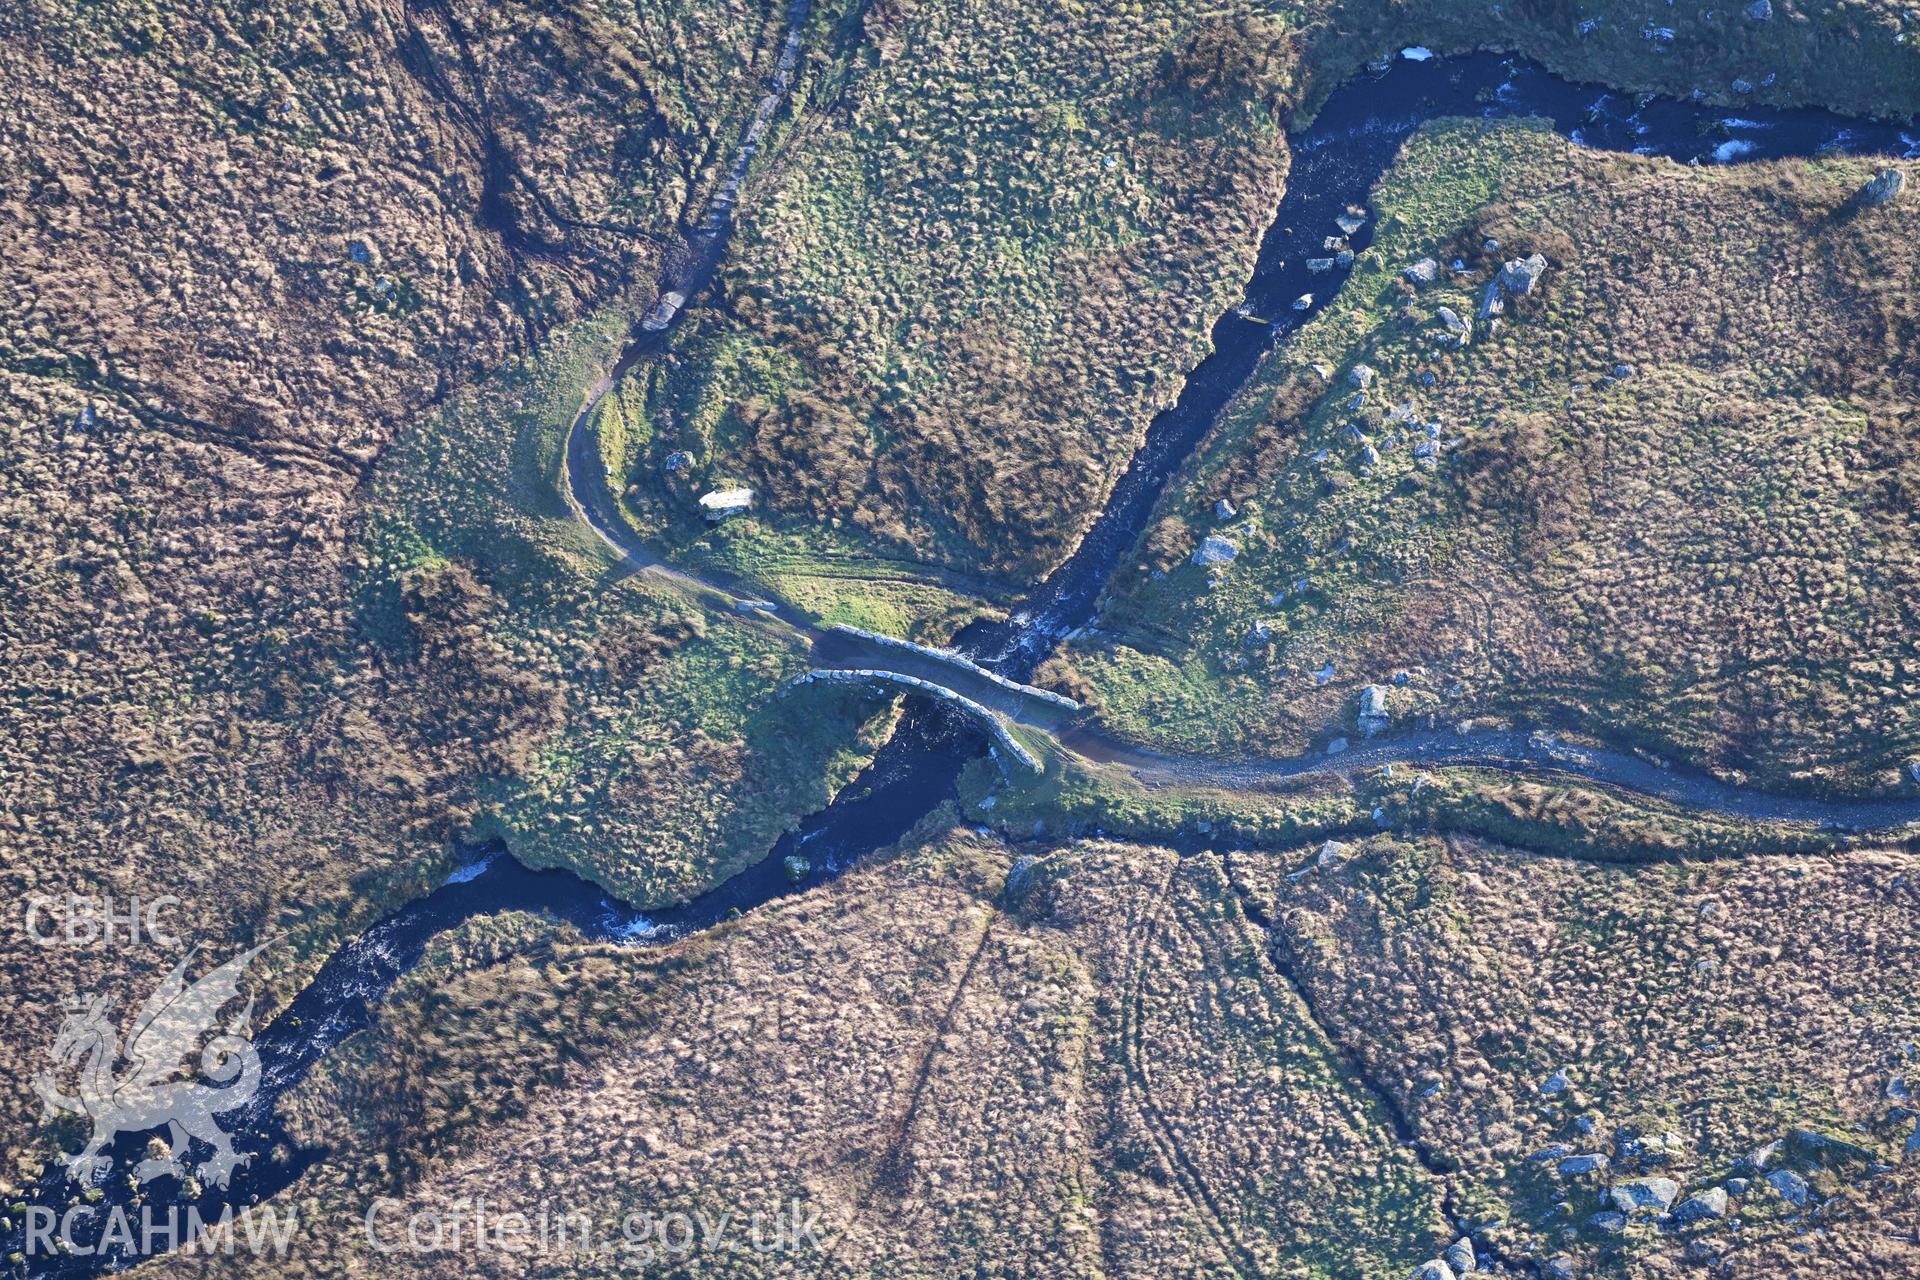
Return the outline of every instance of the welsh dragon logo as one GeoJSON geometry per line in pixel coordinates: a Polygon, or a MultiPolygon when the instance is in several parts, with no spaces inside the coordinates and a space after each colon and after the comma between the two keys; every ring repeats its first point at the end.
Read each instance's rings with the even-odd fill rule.
{"type": "Polygon", "coordinates": [[[209,1084],[181,1076],[186,1058],[214,1026],[220,1010],[237,997],[240,978],[253,958],[270,943],[242,953],[189,985],[184,973],[197,948],[189,950],[145,1002],[131,1028],[124,1056],[110,1016],[113,997],[81,995],[72,999],[49,1056],[59,1074],[77,1077],[77,1097],[63,1093],[52,1072],[40,1071],[32,1083],[50,1111],[86,1114],[94,1128],[84,1148],[66,1159],[70,1179],[86,1183],[112,1162],[105,1152],[118,1133],[167,1129],[168,1154],[139,1161],[132,1172],[141,1184],[163,1175],[182,1177],[190,1137],[212,1146],[213,1155],[192,1170],[197,1177],[224,1189],[234,1169],[252,1158],[237,1152],[215,1118],[245,1105],[256,1093],[262,1076],[259,1055],[246,1035],[253,1008],[251,1000],[200,1048],[199,1067],[209,1084]]]}

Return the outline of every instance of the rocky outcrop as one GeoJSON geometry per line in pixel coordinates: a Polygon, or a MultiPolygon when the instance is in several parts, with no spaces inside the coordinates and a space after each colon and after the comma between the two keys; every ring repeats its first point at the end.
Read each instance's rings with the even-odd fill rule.
{"type": "Polygon", "coordinates": [[[752,489],[741,487],[708,492],[699,499],[699,503],[707,519],[712,522],[718,522],[746,512],[751,508],[755,495],[752,489]]]}
{"type": "Polygon", "coordinates": [[[1904,188],[1906,180],[1904,172],[1898,169],[1889,168],[1882,170],[1866,184],[1861,193],[1862,200],[1869,206],[1885,205],[1900,195],[1904,188]]]}
{"type": "Polygon", "coordinates": [[[1498,278],[1500,285],[1510,294],[1516,297],[1530,295],[1548,266],[1545,257],[1537,252],[1525,258],[1509,260],[1503,267],[1498,278]]]}

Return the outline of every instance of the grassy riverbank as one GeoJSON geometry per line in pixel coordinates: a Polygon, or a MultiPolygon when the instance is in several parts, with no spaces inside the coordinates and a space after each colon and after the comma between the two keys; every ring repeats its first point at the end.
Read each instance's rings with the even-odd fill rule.
{"type": "Polygon", "coordinates": [[[1912,386],[1913,253],[1920,225],[1912,203],[1854,214],[1847,203],[1874,166],[1840,158],[1708,170],[1586,151],[1527,124],[1436,123],[1423,128],[1376,192],[1379,237],[1337,303],[1267,365],[1168,491],[1133,565],[1116,578],[1098,630],[1074,642],[1057,677],[1078,681],[1112,729],[1137,740],[1205,753],[1289,753],[1353,730],[1360,685],[1383,683],[1396,722],[1515,719],[1594,730],[1773,788],[1911,789],[1903,763],[1920,750],[1906,609],[1920,595],[1905,499],[1912,442],[1898,406],[1912,386]],[[1501,261],[1536,251],[1550,263],[1539,290],[1457,347],[1447,340],[1439,308],[1470,318],[1501,261]],[[1184,557],[1211,531],[1236,541],[1241,555],[1222,571],[1193,567],[1184,557]],[[1400,270],[1423,257],[1442,263],[1437,283],[1415,289],[1400,270]],[[1354,368],[1376,371],[1357,407],[1354,368]],[[1240,513],[1223,526],[1213,509],[1224,498],[1240,513]]]}
{"type": "Polygon", "coordinates": [[[716,608],[660,576],[627,572],[567,507],[558,485],[564,434],[585,389],[616,355],[626,323],[612,313],[570,331],[541,357],[507,369],[400,440],[384,458],[369,499],[362,598],[371,661],[405,672],[412,705],[391,731],[415,734],[444,751],[448,766],[476,775],[466,812],[475,832],[502,835],[524,862],[570,867],[640,904],[659,904],[687,897],[760,857],[789,823],[823,805],[875,745],[862,728],[882,707],[877,700],[846,689],[785,686],[805,665],[804,641],[769,622],[716,608]]]}

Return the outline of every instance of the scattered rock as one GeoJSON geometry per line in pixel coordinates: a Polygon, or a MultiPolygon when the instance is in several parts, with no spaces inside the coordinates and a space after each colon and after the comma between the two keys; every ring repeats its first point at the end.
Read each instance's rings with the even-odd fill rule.
{"type": "Polygon", "coordinates": [[[1633,375],[1633,367],[1624,363],[1614,365],[1611,376],[1617,380],[1625,380],[1633,375]]]}
{"type": "Polygon", "coordinates": [[[1431,284],[1437,279],[1439,267],[1437,261],[1429,257],[1421,259],[1405,268],[1402,273],[1406,279],[1417,285],[1431,284]]]}
{"type": "Polygon", "coordinates": [[[1229,521],[1235,518],[1238,513],[1234,505],[1230,500],[1223,498],[1214,503],[1214,513],[1215,519],[1222,522],[1229,521]]]}
{"type": "Polygon", "coordinates": [[[1565,1091],[1571,1087],[1571,1079],[1568,1070],[1563,1068],[1556,1071],[1551,1075],[1540,1086],[1540,1093],[1547,1096],[1551,1096],[1565,1091]]]}
{"type": "Polygon", "coordinates": [[[1238,547],[1234,542],[1217,534],[1209,534],[1191,556],[1191,563],[1203,566],[1230,562],[1234,560],[1238,553],[1238,547]]]}
{"type": "Polygon", "coordinates": [[[1575,1262],[1570,1256],[1562,1254],[1549,1260],[1540,1267],[1543,1280],[1575,1280],[1577,1273],[1575,1262]]]}
{"type": "Polygon", "coordinates": [[[1781,1169],[1767,1174],[1766,1180],[1776,1193],[1796,1207],[1805,1207],[1811,1198],[1811,1187],[1803,1177],[1791,1170],[1781,1169]]]}
{"type": "Polygon", "coordinates": [[[1256,620],[1249,629],[1244,642],[1249,647],[1255,647],[1269,643],[1272,639],[1272,630],[1264,620],[1256,620]]]}
{"type": "Polygon", "coordinates": [[[1904,171],[1889,168],[1882,170],[1866,184],[1862,191],[1862,197],[1867,205],[1876,206],[1887,204],[1902,192],[1906,181],[1904,171]]]}
{"type": "Polygon", "coordinates": [[[1586,1222],[1592,1229],[1607,1234],[1619,1234],[1625,1231],[1628,1220],[1626,1215],[1616,1210],[1604,1210],[1591,1215],[1586,1222]]]}
{"type": "Polygon", "coordinates": [[[754,500],[754,492],[751,488],[739,487],[709,492],[698,500],[709,521],[718,522],[743,513],[750,509],[754,500]]]}
{"type": "Polygon", "coordinates": [[[1656,1176],[1631,1180],[1613,1185],[1609,1191],[1609,1198],[1617,1209],[1629,1215],[1640,1212],[1664,1213],[1671,1208],[1680,1191],[1679,1185],[1671,1178],[1656,1176]]]}
{"type": "Polygon", "coordinates": [[[691,454],[683,450],[677,450],[668,454],[663,461],[663,470],[669,474],[676,474],[690,468],[693,461],[691,454]]]}
{"type": "Polygon", "coordinates": [[[1725,1217],[1729,1209],[1729,1194],[1724,1188],[1714,1187],[1698,1193],[1679,1203],[1673,1210],[1674,1220],[1684,1224],[1725,1217]]]}
{"type": "Polygon", "coordinates": [[[1531,293],[1547,266],[1545,257],[1537,252],[1526,258],[1509,260],[1503,267],[1498,278],[1501,285],[1510,293],[1516,296],[1525,296],[1531,293]]]}
{"type": "Polygon", "coordinates": [[[1583,1153],[1564,1158],[1558,1163],[1557,1170],[1562,1176],[1580,1176],[1607,1171],[1610,1163],[1609,1158],[1603,1153],[1583,1153]]]}
{"type": "Polygon", "coordinates": [[[1678,1135],[1666,1133],[1649,1137],[1633,1137],[1620,1142],[1620,1154],[1622,1158],[1648,1165],[1662,1165],[1685,1150],[1685,1143],[1678,1135]]]}

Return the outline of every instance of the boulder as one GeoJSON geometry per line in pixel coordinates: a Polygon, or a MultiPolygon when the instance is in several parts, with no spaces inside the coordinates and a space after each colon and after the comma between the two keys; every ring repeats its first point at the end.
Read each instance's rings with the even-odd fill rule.
{"type": "Polygon", "coordinates": [[[1446,1262],[1440,1259],[1432,1259],[1422,1264],[1410,1274],[1410,1280],[1455,1280],[1455,1274],[1446,1262]]]}
{"type": "Polygon", "coordinates": [[[1234,560],[1238,553],[1238,546],[1229,539],[1216,534],[1209,534],[1201,543],[1191,556],[1191,562],[1196,565],[1205,566],[1230,562],[1234,560]]]}
{"type": "Polygon", "coordinates": [[[1753,3],[1746,6],[1744,12],[1747,18],[1754,21],[1769,21],[1773,15],[1771,0],[1753,0],[1753,3]]]}
{"type": "Polygon", "coordinates": [[[1367,220],[1364,215],[1350,211],[1335,218],[1336,225],[1345,236],[1351,236],[1358,232],[1367,220]]]}
{"type": "Polygon", "coordinates": [[[1876,206],[1887,204],[1898,196],[1904,188],[1906,180],[1904,172],[1898,169],[1889,168],[1882,170],[1866,184],[1862,191],[1862,197],[1867,205],[1876,206]]]}
{"type": "Polygon", "coordinates": [[[1673,1216],[1678,1223],[1691,1223],[1725,1217],[1729,1210],[1729,1194],[1723,1187],[1713,1187],[1682,1200],[1673,1210],[1673,1216]]]}
{"type": "Polygon", "coordinates": [[[1371,736],[1388,727],[1391,717],[1388,702],[1388,689],[1384,684],[1369,684],[1364,687],[1361,693],[1359,709],[1356,719],[1357,727],[1364,733],[1371,736]]]}
{"type": "Polygon", "coordinates": [[[1562,1254],[1550,1259],[1541,1265],[1540,1273],[1544,1280],[1574,1280],[1578,1273],[1575,1263],[1571,1256],[1562,1254]]]}
{"type": "Polygon", "coordinates": [[[1442,306],[1437,309],[1436,318],[1450,334],[1463,338],[1470,332],[1470,326],[1458,313],[1448,306],[1442,306]]]}
{"type": "Polygon", "coordinates": [[[1334,268],[1336,261],[1335,257],[1314,257],[1306,259],[1306,265],[1309,272],[1313,274],[1319,274],[1327,272],[1334,268]]]}
{"type": "Polygon", "coordinates": [[[1421,259],[1405,268],[1402,273],[1406,279],[1417,285],[1431,284],[1437,279],[1439,267],[1437,261],[1429,257],[1421,259]]]}
{"type": "Polygon", "coordinates": [[[1648,1212],[1664,1213],[1670,1209],[1679,1193],[1679,1185],[1672,1179],[1659,1176],[1634,1179],[1615,1184],[1609,1189],[1609,1198],[1616,1209],[1629,1215],[1648,1212]]]}
{"type": "Polygon", "coordinates": [[[1350,383],[1357,388],[1364,389],[1371,385],[1376,376],[1376,372],[1371,366],[1361,363],[1353,366],[1348,375],[1350,383]]]}
{"type": "Polygon", "coordinates": [[[1620,1234],[1625,1231],[1628,1220],[1626,1215],[1616,1210],[1604,1210],[1591,1215],[1586,1222],[1592,1229],[1607,1234],[1620,1234]]]}
{"type": "Polygon", "coordinates": [[[1463,1275],[1474,1272],[1477,1268],[1476,1255],[1471,1239],[1463,1236],[1455,1241],[1442,1255],[1442,1260],[1448,1264],[1456,1274],[1463,1275]]]}
{"type": "Polygon", "coordinates": [[[709,522],[718,522],[743,513],[750,509],[754,500],[754,492],[751,488],[738,487],[712,491],[700,497],[699,502],[709,522]]]}
{"type": "Polygon", "coordinates": [[[1547,266],[1544,256],[1536,252],[1527,258],[1509,260],[1503,267],[1498,278],[1502,287],[1515,296],[1525,296],[1531,293],[1547,266]]]}
{"type": "Polygon", "coordinates": [[[1609,1166],[1609,1158],[1603,1153],[1583,1153],[1566,1157],[1558,1162],[1557,1171],[1563,1176],[1581,1176],[1589,1174],[1605,1172],[1609,1166]]]}
{"type": "Polygon", "coordinates": [[[1556,1071],[1545,1080],[1540,1086],[1540,1094],[1551,1096],[1565,1091],[1571,1087],[1571,1079],[1568,1070],[1563,1068],[1556,1071]]]}
{"type": "Polygon", "coordinates": [[[1304,312],[1312,307],[1314,299],[1312,293],[1303,293],[1291,304],[1293,311],[1304,312]]]}
{"type": "Polygon", "coordinates": [[[1477,312],[1477,319],[1488,320],[1504,312],[1505,304],[1501,292],[1501,282],[1497,279],[1488,282],[1483,293],[1481,302],[1477,312]]]}
{"type": "Polygon", "coordinates": [[[1232,520],[1238,513],[1233,503],[1225,497],[1215,502],[1214,509],[1215,520],[1223,522],[1232,520]]]}

